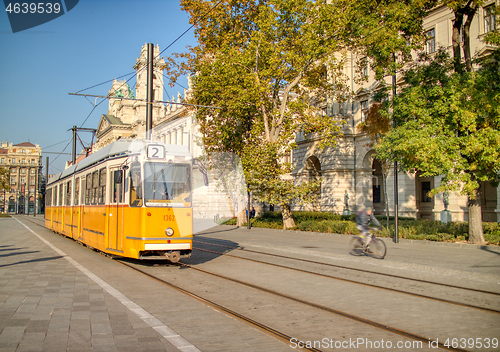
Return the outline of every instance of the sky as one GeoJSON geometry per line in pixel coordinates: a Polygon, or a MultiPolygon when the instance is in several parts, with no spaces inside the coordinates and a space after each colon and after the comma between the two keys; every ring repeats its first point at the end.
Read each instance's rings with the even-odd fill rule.
{"type": "MultiPolygon", "coordinates": [[[[0,14],[0,140],[15,144],[30,142],[42,147],[43,174],[45,174],[46,157],[49,156],[49,174],[61,172],[66,162],[71,160],[71,127],[97,128],[101,115],[107,113],[108,101],[104,101],[91,113],[94,103],[100,103],[102,99],[68,95],[99,84],[99,86],[81,92],[96,95],[107,95],[112,83],[98,84],[135,72],[133,67],[144,43],[158,44],[161,51],[165,49],[190,27],[188,15],[180,9],[179,0],[81,0],[72,10],[50,22],[13,34],[6,11],[0,14]]],[[[187,45],[196,46],[193,28],[160,56],[167,57],[176,52],[184,52],[187,45]]],[[[177,92],[184,92],[179,84],[172,88],[166,84],[165,89],[169,96],[177,96],[177,92]]],[[[93,137],[87,132],[80,132],[79,136],[88,145],[93,137]]],[[[187,79],[178,82],[183,86],[187,86],[187,79]]],[[[135,82],[134,78],[128,81],[133,89],[135,82]]],[[[81,150],[79,143],[76,149],[81,150]]]]}

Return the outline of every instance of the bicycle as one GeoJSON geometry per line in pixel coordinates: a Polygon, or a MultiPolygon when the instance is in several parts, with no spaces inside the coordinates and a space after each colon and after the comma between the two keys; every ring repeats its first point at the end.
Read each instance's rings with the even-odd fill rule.
{"type": "Polygon", "coordinates": [[[375,234],[378,229],[376,228],[369,228],[371,240],[368,246],[365,246],[365,242],[366,236],[362,235],[353,236],[350,241],[350,254],[355,256],[368,255],[378,259],[384,259],[387,250],[384,241],[376,237],[375,234]]]}

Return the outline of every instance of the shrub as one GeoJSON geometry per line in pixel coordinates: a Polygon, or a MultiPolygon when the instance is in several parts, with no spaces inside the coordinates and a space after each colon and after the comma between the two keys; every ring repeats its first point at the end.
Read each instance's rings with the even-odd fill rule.
{"type": "MultiPolygon", "coordinates": [[[[467,222],[455,222],[444,224],[439,221],[432,221],[409,218],[399,218],[399,238],[409,239],[454,242],[458,241],[462,242],[468,240],[468,233],[469,227],[467,222]]],[[[345,234],[360,234],[356,227],[356,214],[348,216],[338,215],[327,212],[298,211],[300,212],[291,212],[296,224],[296,229],[304,231],[345,234]]],[[[283,227],[281,212],[266,212],[251,220],[251,226],[257,227],[268,228],[282,229],[283,227]]],[[[500,245],[500,223],[484,222],[483,227],[485,239],[489,245],[500,245]]],[[[388,230],[385,226],[377,234],[377,236],[384,237],[394,237],[394,219],[390,217],[390,226],[388,230]]],[[[228,225],[236,225],[236,217],[225,222],[228,225]]],[[[386,216],[377,216],[382,225],[385,225],[386,216]]]]}

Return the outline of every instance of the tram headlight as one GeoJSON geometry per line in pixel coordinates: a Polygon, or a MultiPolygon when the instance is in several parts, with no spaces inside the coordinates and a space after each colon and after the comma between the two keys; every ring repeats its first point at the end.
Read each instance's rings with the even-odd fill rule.
{"type": "Polygon", "coordinates": [[[171,236],[174,234],[174,230],[173,229],[169,227],[169,229],[168,227],[165,231],[166,235],[170,237],[171,236]]]}

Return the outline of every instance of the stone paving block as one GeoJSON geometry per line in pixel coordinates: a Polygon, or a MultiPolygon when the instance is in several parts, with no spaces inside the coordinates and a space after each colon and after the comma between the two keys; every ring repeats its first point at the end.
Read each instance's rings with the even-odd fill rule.
{"type": "Polygon", "coordinates": [[[41,350],[42,348],[45,337],[45,332],[25,332],[19,345],[19,348],[25,350],[33,349],[37,350],[41,350]]]}
{"type": "Polygon", "coordinates": [[[79,331],[70,331],[68,339],[68,348],[91,348],[92,344],[91,343],[91,337],[90,333],[79,331]]]}
{"type": "Polygon", "coordinates": [[[92,323],[91,326],[91,330],[93,335],[96,334],[112,334],[112,330],[111,325],[107,324],[92,323]]]}
{"type": "Polygon", "coordinates": [[[43,332],[44,334],[47,330],[49,326],[49,320],[31,320],[26,328],[25,333],[38,333],[43,332]]]}

